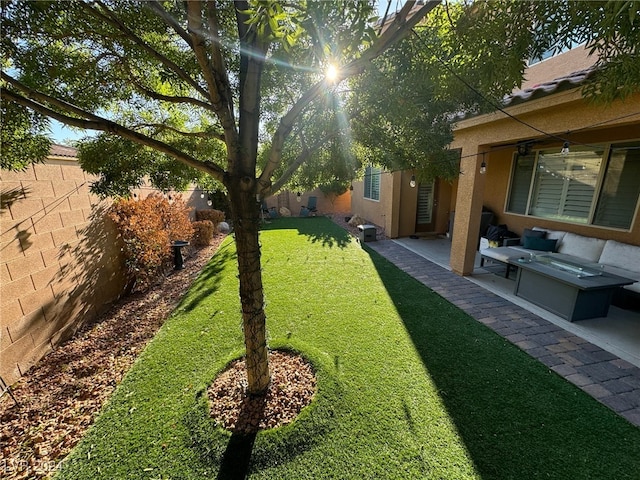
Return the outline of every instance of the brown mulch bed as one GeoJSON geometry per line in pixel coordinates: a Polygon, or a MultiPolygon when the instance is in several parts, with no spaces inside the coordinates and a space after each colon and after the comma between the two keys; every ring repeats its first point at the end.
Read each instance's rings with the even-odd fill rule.
{"type": "Polygon", "coordinates": [[[265,395],[251,397],[247,395],[246,368],[244,359],[235,360],[216,378],[208,390],[211,416],[217,424],[228,430],[242,434],[254,433],[260,430],[278,427],[292,422],[304,407],[311,403],[316,389],[316,378],[312,365],[301,356],[292,352],[272,351],[269,355],[271,381],[265,395]]]}
{"type": "Polygon", "coordinates": [[[197,251],[185,261],[183,270],[174,271],[159,284],[143,293],[136,293],[122,299],[90,325],[83,328],[71,339],[58,347],[27,372],[12,389],[19,406],[7,394],[0,398],[0,477],[11,479],[33,479],[46,477],[80,440],[100,410],[148,342],[155,334],[224,239],[224,235],[217,235],[210,246],[197,251]]]}

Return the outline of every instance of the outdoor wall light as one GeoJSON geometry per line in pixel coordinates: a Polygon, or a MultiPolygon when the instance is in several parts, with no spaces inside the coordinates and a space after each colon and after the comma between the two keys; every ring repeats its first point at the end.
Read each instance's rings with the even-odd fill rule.
{"type": "Polygon", "coordinates": [[[569,142],[567,142],[565,141],[562,148],[560,153],[563,155],[567,155],[570,151],[569,146],[569,142]]]}
{"type": "Polygon", "coordinates": [[[479,174],[485,174],[487,170],[487,165],[484,159],[483,160],[481,163],[479,172],[481,173],[479,174]]]}
{"type": "Polygon", "coordinates": [[[527,142],[522,142],[517,144],[517,152],[519,156],[525,156],[529,154],[531,150],[531,143],[527,142]]]}
{"type": "Polygon", "coordinates": [[[416,186],[416,179],[415,175],[412,175],[410,179],[410,186],[411,188],[415,188],[416,186]]]}
{"type": "Polygon", "coordinates": [[[296,198],[296,200],[299,204],[301,201],[301,194],[302,193],[298,192],[296,198]]]}
{"type": "Polygon", "coordinates": [[[205,196],[204,192],[201,192],[200,194],[200,198],[203,199],[205,196]]]}

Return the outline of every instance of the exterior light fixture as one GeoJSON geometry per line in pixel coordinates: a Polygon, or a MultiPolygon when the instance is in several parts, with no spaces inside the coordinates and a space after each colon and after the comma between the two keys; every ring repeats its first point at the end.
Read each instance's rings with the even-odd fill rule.
{"type": "Polygon", "coordinates": [[[203,199],[205,196],[204,192],[201,192],[200,194],[200,198],[203,199]]]}
{"type": "Polygon", "coordinates": [[[567,142],[565,141],[562,148],[560,153],[563,155],[567,155],[570,151],[569,146],[569,142],[567,142]]]}
{"type": "Polygon", "coordinates": [[[351,183],[349,187],[349,190],[352,191],[354,190],[353,184],[351,183]]]}
{"type": "Polygon", "coordinates": [[[519,156],[524,156],[529,155],[529,154],[531,150],[531,143],[529,142],[521,142],[517,144],[517,152],[519,156]]]}
{"type": "Polygon", "coordinates": [[[485,174],[487,170],[487,165],[484,159],[483,160],[481,163],[480,168],[479,170],[480,174],[485,174]]]}
{"type": "Polygon", "coordinates": [[[414,174],[413,173],[410,179],[410,183],[409,183],[411,188],[415,188],[416,186],[416,178],[414,174]]]}
{"type": "Polygon", "coordinates": [[[298,192],[296,198],[296,200],[299,204],[301,201],[301,194],[302,193],[298,192]]]}

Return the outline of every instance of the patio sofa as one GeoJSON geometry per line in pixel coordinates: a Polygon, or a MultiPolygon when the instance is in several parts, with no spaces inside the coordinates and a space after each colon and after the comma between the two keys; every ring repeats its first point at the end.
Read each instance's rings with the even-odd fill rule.
{"type": "Polygon", "coordinates": [[[598,263],[604,265],[605,270],[613,274],[636,280],[636,283],[623,287],[623,291],[614,299],[614,303],[624,307],[640,307],[640,246],[632,245],[612,240],[607,240],[584,236],[569,232],[549,230],[537,227],[531,229],[525,229],[521,238],[512,239],[508,238],[504,240],[503,246],[495,248],[485,248],[480,251],[481,257],[481,267],[487,258],[507,265],[507,277],[510,267],[508,262],[509,258],[554,252],[573,257],[578,261],[598,263]]]}

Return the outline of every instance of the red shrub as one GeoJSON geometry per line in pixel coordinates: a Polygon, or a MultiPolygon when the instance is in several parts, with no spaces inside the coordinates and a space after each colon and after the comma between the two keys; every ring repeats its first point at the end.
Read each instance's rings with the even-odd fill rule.
{"type": "Polygon", "coordinates": [[[191,223],[194,229],[194,233],[192,243],[196,247],[201,247],[205,246],[210,245],[212,239],[214,234],[214,227],[213,223],[209,220],[203,220],[191,223]]]}
{"type": "Polygon", "coordinates": [[[215,228],[221,222],[225,221],[225,216],[224,212],[218,210],[212,209],[206,210],[196,210],[196,221],[208,220],[212,222],[215,228]]]}
{"type": "Polygon", "coordinates": [[[130,275],[136,279],[136,289],[144,289],[151,285],[157,277],[163,273],[165,267],[171,263],[172,253],[170,242],[174,240],[182,240],[189,241],[193,234],[193,228],[189,219],[189,213],[184,201],[179,197],[170,204],[161,194],[152,194],[142,200],[126,199],[116,201],[110,209],[109,216],[115,223],[124,244],[125,261],[130,275]]]}

